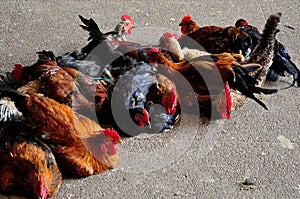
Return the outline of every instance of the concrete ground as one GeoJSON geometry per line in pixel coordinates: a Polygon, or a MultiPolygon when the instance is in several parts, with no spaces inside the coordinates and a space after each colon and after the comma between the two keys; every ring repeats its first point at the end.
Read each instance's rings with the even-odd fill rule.
{"type": "MultiPolygon", "coordinates": [[[[300,198],[299,130],[300,124],[299,112],[300,108],[300,88],[281,89],[289,84],[285,81],[291,82],[291,76],[269,85],[280,89],[277,94],[261,97],[270,110],[266,111],[253,101],[249,100],[237,110],[233,112],[230,120],[217,122],[206,126],[198,126],[196,121],[185,116],[179,125],[172,131],[158,135],[142,135],[132,138],[124,138],[125,144],[120,147],[120,162],[118,168],[88,178],[64,180],[60,190],[54,198],[240,198],[300,198]],[[242,190],[238,183],[249,177],[254,180],[256,187],[250,190],[242,190]]],[[[300,1],[274,0],[267,0],[254,2],[249,0],[207,1],[160,1],[154,0],[147,3],[135,0],[121,1],[114,0],[110,1],[101,0],[77,1],[38,1],[26,0],[0,1],[1,12],[0,31],[0,70],[10,70],[15,63],[21,63],[27,65],[33,64],[37,59],[35,52],[45,49],[59,54],[77,49],[86,44],[87,34],[79,26],[80,22],[78,15],[94,18],[103,32],[112,30],[122,14],[127,13],[135,20],[136,34],[141,35],[143,39],[160,30],[179,31],[179,23],[184,14],[190,14],[201,26],[210,25],[226,26],[233,25],[237,19],[244,18],[261,30],[268,16],[279,12],[283,14],[282,23],[296,28],[294,31],[280,26],[281,31],[278,35],[278,39],[286,45],[294,61],[300,66],[300,20],[299,16],[300,1]]],[[[0,194],[0,198],[19,198],[19,196],[7,197],[0,194]]],[[[158,39],[151,37],[152,41],[158,39]]]]}

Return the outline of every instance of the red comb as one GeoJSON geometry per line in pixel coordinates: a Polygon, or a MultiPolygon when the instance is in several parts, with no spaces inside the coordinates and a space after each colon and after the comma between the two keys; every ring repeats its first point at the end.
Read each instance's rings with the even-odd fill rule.
{"type": "Polygon", "coordinates": [[[118,133],[112,128],[107,128],[103,130],[103,133],[108,137],[112,138],[114,140],[120,140],[121,139],[118,133]]]}
{"type": "Polygon", "coordinates": [[[134,21],[133,20],[129,15],[125,14],[121,16],[121,20],[123,21],[127,21],[128,20],[132,25],[134,21]]]}
{"type": "Polygon", "coordinates": [[[15,64],[14,68],[13,66],[13,71],[12,72],[14,77],[17,81],[21,80],[21,72],[23,68],[24,67],[20,64],[15,64]]]}
{"type": "Polygon", "coordinates": [[[147,55],[148,55],[152,53],[159,53],[162,51],[160,49],[156,48],[150,48],[152,49],[148,50],[147,55]]]}
{"type": "Polygon", "coordinates": [[[183,23],[189,20],[191,20],[191,15],[187,14],[188,15],[185,15],[182,19],[181,23],[183,23]]]}

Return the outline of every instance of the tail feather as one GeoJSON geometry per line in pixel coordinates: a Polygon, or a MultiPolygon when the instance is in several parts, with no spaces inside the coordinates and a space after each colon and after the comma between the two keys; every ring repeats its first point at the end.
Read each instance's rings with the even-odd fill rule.
{"type": "Polygon", "coordinates": [[[6,75],[0,74],[0,87],[7,88],[11,88],[15,89],[19,87],[21,84],[20,82],[16,80],[12,72],[6,72],[6,75]]]}
{"type": "Polygon", "coordinates": [[[270,94],[277,93],[278,91],[278,89],[270,89],[262,88],[258,87],[258,92],[256,93],[270,94]]]}
{"type": "Polygon", "coordinates": [[[27,97],[27,95],[20,92],[11,88],[6,88],[0,87],[0,97],[8,97],[12,99],[12,100],[16,102],[21,99],[25,97],[27,97]]]}
{"type": "Polygon", "coordinates": [[[255,101],[265,109],[268,110],[267,106],[260,100],[253,95],[251,98],[252,99],[255,101]]]}
{"type": "Polygon", "coordinates": [[[53,52],[51,51],[41,50],[43,51],[38,51],[37,54],[40,61],[56,61],[56,58],[53,52]]]}
{"type": "Polygon", "coordinates": [[[98,26],[95,21],[91,18],[90,19],[86,19],[80,15],[79,16],[81,20],[85,25],[80,25],[84,30],[88,31],[90,36],[89,35],[88,41],[90,41],[86,46],[81,49],[81,53],[84,57],[88,55],[91,51],[103,41],[107,39],[108,37],[102,32],[100,30],[98,26]]]}
{"type": "Polygon", "coordinates": [[[80,15],[78,16],[85,25],[80,25],[83,29],[89,32],[90,38],[89,36],[88,41],[93,40],[91,39],[96,39],[102,41],[108,38],[107,37],[103,32],[101,32],[98,26],[94,20],[92,18],[88,19],[85,18],[80,15]]]}
{"type": "Polygon", "coordinates": [[[267,110],[268,110],[267,106],[260,100],[254,96],[254,93],[261,94],[261,93],[266,94],[270,94],[275,93],[279,90],[275,89],[271,89],[261,88],[256,86],[257,81],[247,73],[246,69],[238,66],[235,66],[233,69],[236,75],[236,81],[234,82],[229,82],[231,88],[235,89],[239,91],[244,95],[252,99],[267,110]]]}

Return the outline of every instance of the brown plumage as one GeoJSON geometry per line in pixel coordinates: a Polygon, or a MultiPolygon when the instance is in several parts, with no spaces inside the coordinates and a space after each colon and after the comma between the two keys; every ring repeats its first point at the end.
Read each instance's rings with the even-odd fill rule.
{"type": "Polygon", "coordinates": [[[63,104],[57,102],[40,94],[27,90],[24,94],[10,89],[1,89],[1,95],[10,97],[15,102],[16,106],[23,114],[24,118],[24,122],[36,132],[43,132],[36,135],[38,137],[51,147],[54,154],[63,173],[64,174],[79,177],[87,176],[100,173],[108,169],[116,167],[118,159],[117,149],[120,138],[116,131],[109,129],[102,129],[100,125],[93,121],[83,116],[74,113],[71,108],[63,104]]]}
{"type": "Polygon", "coordinates": [[[27,89],[35,90],[35,92],[41,93],[50,98],[56,100],[56,101],[69,106],[74,110],[92,119],[97,120],[96,115],[102,113],[103,104],[106,99],[108,92],[113,88],[113,83],[106,81],[104,86],[104,81],[93,81],[91,78],[77,70],[65,67],[63,68],[59,67],[52,52],[48,51],[41,51],[39,54],[39,59],[35,65],[22,67],[19,73],[19,79],[17,79],[23,83],[21,85],[29,84],[27,86],[22,88],[22,90],[27,89]]]}
{"type": "Polygon", "coordinates": [[[162,55],[158,49],[151,49],[148,53],[151,58],[150,59],[157,63],[167,66],[179,72],[188,80],[190,84],[193,88],[195,92],[200,95],[215,94],[211,92],[213,91],[220,92],[220,90],[225,90],[222,84],[228,82],[230,87],[234,89],[239,91],[246,96],[254,100],[266,109],[267,109],[266,105],[253,95],[255,93],[259,93],[270,94],[278,92],[276,89],[268,89],[260,88],[256,86],[257,80],[253,77],[248,74],[257,68],[257,66],[249,67],[243,67],[238,63],[236,57],[229,53],[214,54],[210,56],[202,56],[188,61],[184,61],[176,63],[170,61],[162,55]],[[217,81],[221,78],[222,81],[217,81]]]}
{"type": "Polygon", "coordinates": [[[28,196],[34,198],[44,198],[51,197],[57,193],[62,182],[62,177],[50,148],[36,138],[30,138],[29,134],[20,133],[17,135],[9,135],[2,139],[0,145],[0,190],[6,194],[16,194],[24,196],[28,196]]]}
{"type": "MultiPolygon", "coordinates": [[[[175,82],[177,89],[179,93],[179,100],[182,108],[188,111],[191,108],[195,113],[195,110],[193,110],[195,99],[199,102],[200,108],[206,113],[211,111],[211,106],[210,101],[218,101],[211,98],[220,98],[219,94],[224,91],[224,84],[228,81],[234,81],[235,77],[232,67],[233,64],[237,64],[234,58],[228,54],[221,54],[219,59],[217,56],[210,55],[204,56],[188,61],[184,61],[177,63],[172,62],[162,55],[158,49],[151,49],[148,53],[150,60],[161,65],[162,66],[158,68],[163,74],[166,73],[173,78],[170,78],[175,82]],[[181,80],[176,81],[180,75],[176,74],[172,69],[181,73],[188,82],[188,83],[192,88],[192,90],[189,90],[185,82],[181,80]],[[215,59],[215,62],[212,60],[215,59]]],[[[216,106],[220,106],[224,105],[224,103],[220,104],[216,103],[216,106]]],[[[226,111],[232,110],[227,110],[226,103],[225,103],[225,107],[226,111]]],[[[220,110],[225,110],[222,108],[216,108],[220,110]]],[[[223,97],[226,101],[226,97],[224,94],[223,97]]],[[[225,115],[224,113],[220,113],[220,115],[225,115]]]]}
{"type": "Polygon", "coordinates": [[[210,26],[200,27],[197,23],[192,20],[190,16],[186,15],[182,20],[180,24],[182,33],[185,34],[179,40],[181,47],[187,47],[193,49],[205,50],[210,53],[221,53],[225,52],[234,53],[239,53],[241,50],[243,53],[243,55],[247,55],[249,49],[251,45],[251,37],[246,33],[233,26],[223,28],[216,26],[210,26]]]}
{"type": "MultiPolygon", "coordinates": [[[[78,89],[79,93],[80,94],[74,94],[77,98],[79,97],[83,98],[78,102],[84,102],[84,100],[87,100],[87,104],[91,104],[91,105],[87,107],[91,109],[89,109],[78,111],[82,114],[91,118],[93,113],[95,113],[99,120],[100,119],[110,112],[110,106],[108,106],[109,102],[109,96],[112,92],[113,89],[115,85],[114,81],[111,78],[111,81],[107,80],[94,80],[80,71],[70,68],[68,68],[64,67],[63,69],[75,80],[77,89],[78,89]]],[[[76,97],[74,100],[76,103],[76,97]]],[[[81,107],[85,107],[83,106],[80,104],[81,107]]]]}

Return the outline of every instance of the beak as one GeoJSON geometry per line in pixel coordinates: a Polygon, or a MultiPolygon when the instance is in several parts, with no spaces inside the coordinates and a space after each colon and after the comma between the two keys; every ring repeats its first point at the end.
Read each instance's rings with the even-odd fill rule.
{"type": "Polygon", "coordinates": [[[179,26],[182,26],[182,23],[180,23],[179,26]]]}
{"type": "Polygon", "coordinates": [[[118,140],[120,141],[117,143],[122,145],[123,143],[123,141],[122,140],[118,140]]]}
{"type": "Polygon", "coordinates": [[[130,27],[133,28],[137,28],[134,26],[130,27]]]}

